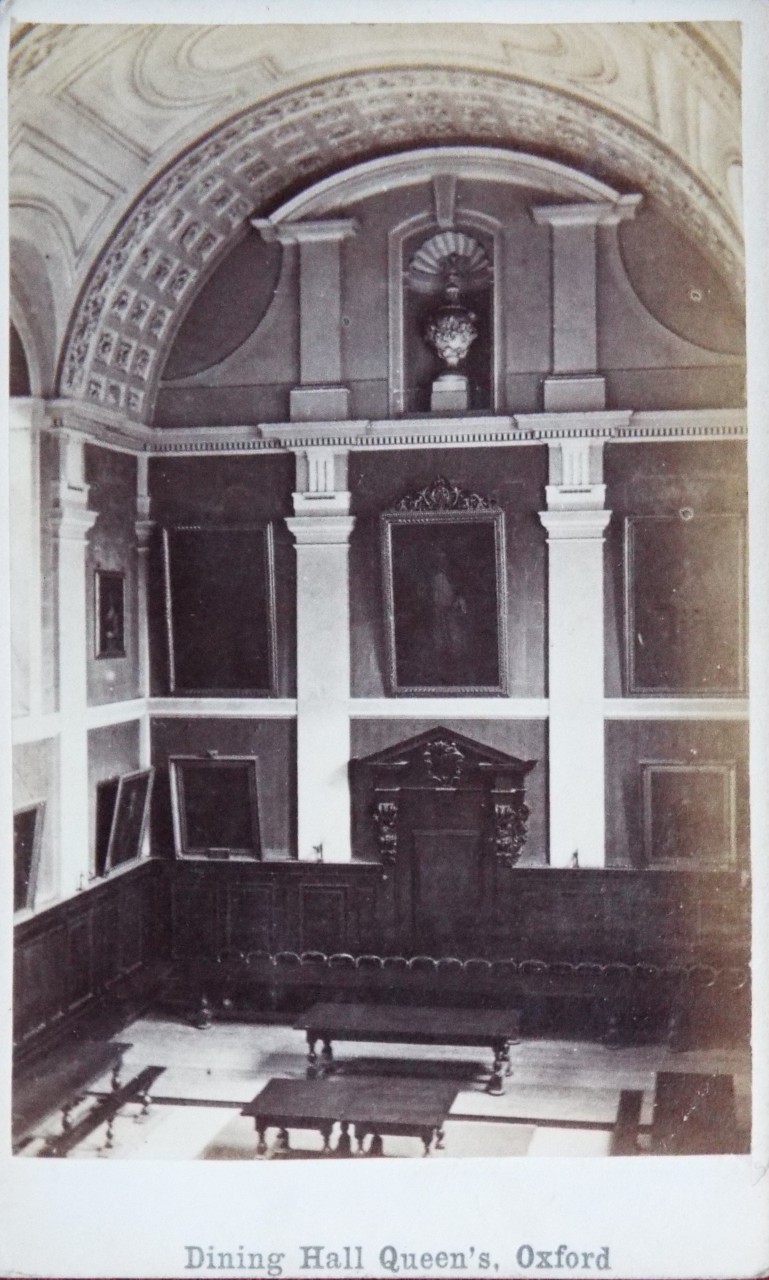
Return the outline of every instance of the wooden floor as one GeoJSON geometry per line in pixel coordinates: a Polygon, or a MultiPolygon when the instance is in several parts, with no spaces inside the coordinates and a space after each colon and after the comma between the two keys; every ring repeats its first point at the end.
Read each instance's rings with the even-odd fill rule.
{"type": "MultiPolygon", "coordinates": [[[[644,1090],[642,1124],[650,1124],[655,1075],[657,1071],[716,1072],[734,1075],[738,1126],[746,1143],[750,1128],[749,1063],[745,1050],[719,1050],[673,1053],[661,1045],[610,1049],[594,1043],[549,1039],[524,1040],[512,1048],[513,1073],[501,1097],[483,1092],[489,1066],[489,1053],[474,1049],[376,1044],[340,1044],[334,1054],[341,1071],[378,1074],[409,1072],[455,1080],[459,1089],[446,1129],[445,1147],[430,1158],[465,1156],[606,1156],[621,1089],[644,1090]]],[[[125,1054],[121,1080],[129,1081],[150,1067],[162,1068],[151,1088],[151,1100],[126,1102],[115,1117],[109,1141],[106,1122],[76,1144],[66,1158],[239,1160],[255,1158],[256,1140],[251,1120],[238,1114],[272,1076],[304,1077],[306,1061],[304,1035],[288,1026],[223,1023],[202,1031],[164,1017],[140,1019],[122,1030],[118,1041],[131,1046],[125,1054]]],[[[60,1110],[41,1118],[18,1155],[35,1157],[63,1127],[60,1110]]],[[[108,1070],[90,1082],[88,1093],[74,1101],[68,1123],[73,1126],[111,1089],[108,1070]]],[[[291,1158],[316,1158],[323,1144],[319,1134],[302,1130],[291,1135],[291,1158]]],[[[422,1157],[422,1142],[412,1138],[388,1137],[384,1145],[385,1156],[422,1157]]]]}

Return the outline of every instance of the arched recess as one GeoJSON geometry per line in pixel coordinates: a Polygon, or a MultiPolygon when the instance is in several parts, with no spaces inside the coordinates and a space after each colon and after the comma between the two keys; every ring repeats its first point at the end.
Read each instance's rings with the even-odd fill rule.
{"type": "Polygon", "coordinates": [[[10,296],[9,305],[10,319],[17,332],[24,351],[28,373],[30,396],[45,397],[53,395],[55,384],[55,354],[57,347],[54,304],[44,260],[35,247],[25,241],[12,240],[10,248],[10,296]]]}
{"type": "Polygon", "coordinates": [[[658,200],[676,224],[698,241],[739,291],[742,279],[742,246],[732,211],[696,172],[641,126],[635,126],[566,89],[531,83],[514,75],[471,70],[463,66],[419,66],[355,72],[287,91],[231,117],[178,157],[150,183],[106,245],[83,287],[64,345],[58,381],[59,393],[113,409],[134,420],[150,420],[164,358],[191,300],[224,256],[250,215],[269,212],[277,202],[350,165],[438,143],[488,146],[532,153],[599,176],[625,190],[637,190],[658,200]],[[340,104],[345,106],[345,128],[339,126],[340,104]]]}

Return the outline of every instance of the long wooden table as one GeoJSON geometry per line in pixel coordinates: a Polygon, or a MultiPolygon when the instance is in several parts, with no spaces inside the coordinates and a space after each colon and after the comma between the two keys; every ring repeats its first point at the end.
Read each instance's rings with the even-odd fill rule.
{"type": "Polygon", "coordinates": [[[279,1128],[273,1154],[284,1155],[290,1150],[289,1129],[315,1129],[323,1136],[323,1155],[352,1156],[351,1127],[357,1143],[356,1155],[364,1154],[364,1139],[371,1134],[371,1142],[366,1155],[383,1155],[383,1135],[415,1137],[422,1139],[425,1156],[429,1155],[434,1143],[439,1147],[443,1144],[443,1125],[457,1095],[457,1085],[446,1081],[367,1076],[356,1078],[339,1077],[313,1080],[272,1079],[240,1114],[253,1117],[258,1138],[256,1156],[267,1155],[266,1131],[271,1127],[279,1128]],[[331,1148],[332,1131],[337,1123],[341,1126],[335,1149],[331,1148]]]}
{"type": "Polygon", "coordinates": [[[386,1042],[425,1045],[477,1046],[491,1049],[495,1056],[486,1089],[494,1095],[503,1092],[504,1075],[511,1075],[510,1046],[519,1040],[520,1013],[516,1010],[480,1010],[476,1009],[334,1003],[314,1004],[294,1025],[305,1032],[308,1046],[307,1075],[311,1078],[326,1074],[333,1064],[332,1041],[386,1042]],[[319,1060],[315,1047],[319,1040],[323,1046],[319,1060]]]}

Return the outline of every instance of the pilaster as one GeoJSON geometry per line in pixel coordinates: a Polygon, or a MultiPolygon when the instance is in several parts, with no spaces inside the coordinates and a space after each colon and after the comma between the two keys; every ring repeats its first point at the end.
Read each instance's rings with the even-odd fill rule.
{"type": "Polygon", "coordinates": [[[348,765],[350,754],[349,698],[350,686],[349,595],[348,548],[354,520],[349,514],[350,496],[347,490],[347,452],[323,448],[300,451],[297,455],[297,490],[294,494],[294,515],[285,521],[295,540],[297,559],[297,706],[298,858],[342,863],[351,859],[348,765]]]}
{"type": "MultiPolygon", "coordinates": [[[[135,530],[137,543],[137,639],[138,697],[145,699],[150,698],[150,668],[148,614],[149,554],[151,536],[155,526],[154,522],[150,517],[150,497],[148,489],[148,457],[140,454],[137,459],[137,490],[135,530]]],[[[140,763],[142,768],[148,768],[151,762],[151,738],[149,712],[145,709],[140,721],[140,763]]]]}
{"type": "Polygon", "coordinates": [[[96,513],[88,509],[88,486],[85,482],[85,451],[82,439],[63,431],[59,438],[59,476],[53,487],[50,521],[56,540],[60,734],[59,739],[59,892],[63,898],[84,887],[90,870],[88,786],[88,741],[86,723],[87,693],[87,629],[86,550],[88,534],[96,519],[96,513]]]}
{"type": "Polygon", "coordinates": [[[605,492],[601,471],[601,445],[581,440],[550,445],[550,483],[547,488],[547,510],[539,514],[548,536],[549,766],[550,863],[554,866],[602,866],[605,862],[605,842],[603,540],[611,513],[604,508],[605,492]]]}
{"type": "Polygon", "coordinates": [[[258,218],[251,222],[267,241],[276,240],[285,245],[299,244],[300,258],[300,297],[299,301],[300,347],[300,386],[293,389],[290,395],[290,415],[292,421],[336,420],[349,417],[349,390],[343,383],[341,340],[341,242],[358,231],[355,219],[334,219],[289,223],[274,223],[269,219],[258,218]]]}
{"type": "Polygon", "coordinates": [[[43,710],[42,687],[42,630],[40,488],[40,444],[39,425],[42,418],[44,402],[33,398],[12,398],[9,403],[9,469],[11,646],[12,660],[12,714],[39,717],[43,710]]]}
{"type": "Polygon", "coordinates": [[[625,195],[612,202],[605,201],[539,206],[532,209],[534,222],[551,227],[552,283],[552,372],[544,381],[544,412],[600,410],[605,406],[605,381],[598,371],[597,262],[597,227],[616,225],[622,220],[633,217],[641,199],[640,195],[625,195]]]}

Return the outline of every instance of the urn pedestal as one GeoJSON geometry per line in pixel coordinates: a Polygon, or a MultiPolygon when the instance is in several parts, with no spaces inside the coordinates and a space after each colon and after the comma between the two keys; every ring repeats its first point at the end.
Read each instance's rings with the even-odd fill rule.
{"type": "Polygon", "coordinates": [[[469,390],[467,376],[454,372],[444,372],[438,376],[432,384],[430,406],[431,412],[465,412],[469,407],[469,390]]]}

